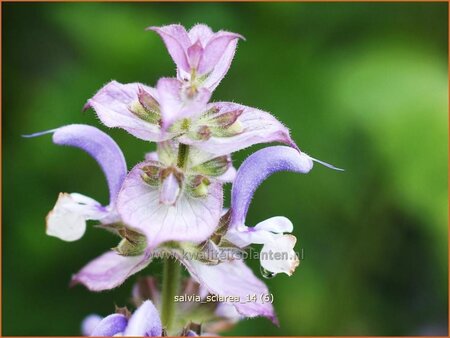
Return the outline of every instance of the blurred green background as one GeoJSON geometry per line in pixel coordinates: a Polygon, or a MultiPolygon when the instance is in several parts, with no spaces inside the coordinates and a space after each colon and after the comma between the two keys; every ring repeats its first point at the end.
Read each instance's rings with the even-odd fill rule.
{"type": "MultiPolygon", "coordinates": [[[[294,221],[299,250],[304,249],[304,260],[293,277],[281,276],[266,281],[274,295],[281,326],[277,328],[263,318],[241,321],[228,335],[447,335],[447,209],[448,205],[447,174],[448,99],[447,74],[447,3],[234,3],[59,3],[49,4],[3,3],[3,117],[3,335],[79,335],[81,321],[88,313],[110,314],[116,305],[128,304],[134,277],[117,290],[94,294],[79,286],[69,289],[70,276],[96,255],[117,244],[117,237],[91,227],[81,241],[69,243],[45,236],[44,219],[60,192],[79,192],[107,202],[106,181],[94,160],[80,150],[52,145],[50,136],[24,140],[21,135],[73,123],[91,124],[105,130],[91,111],[81,113],[82,105],[107,81],[155,83],[160,76],[174,76],[174,66],[157,34],[144,31],[145,26],[179,23],[189,27],[200,21],[216,30],[223,29],[241,33],[248,41],[241,42],[230,71],[213,96],[217,100],[229,100],[270,111],[292,129],[292,136],[308,154],[347,169],[343,174],[318,166],[307,176],[284,173],[274,175],[257,190],[248,218],[249,226],[274,215],[284,215],[294,221]]],[[[109,131],[125,152],[130,169],[152,146],[119,130],[109,131]]],[[[138,275],[160,275],[160,264],[153,264],[138,275]]],[[[236,165],[258,147],[235,154],[236,165]]],[[[258,275],[258,262],[251,262],[258,275]]]]}

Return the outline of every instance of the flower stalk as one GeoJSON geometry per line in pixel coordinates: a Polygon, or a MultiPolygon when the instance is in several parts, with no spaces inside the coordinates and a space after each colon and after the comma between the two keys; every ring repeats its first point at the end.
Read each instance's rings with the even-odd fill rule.
{"type": "Polygon", "coordinates": [[[165,258],[163,265],[162,297],[161,298],[161,318],[162,324],[165,329],[169,334],[171,332],[176,312],[176,303],[174,302],[174,298],[177,293],[178,292],[181,268],[179,263],[173,258],[165,258]]]}

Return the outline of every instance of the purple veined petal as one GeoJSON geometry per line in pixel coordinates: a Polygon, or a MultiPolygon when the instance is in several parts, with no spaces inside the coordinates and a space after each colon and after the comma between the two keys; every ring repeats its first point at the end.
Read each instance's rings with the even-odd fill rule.
{"type": "Polygon", "coordinates": [[[238,34],[226,32],[221,31],[215,34],[209,40],[204,48],[198,67],[198,72],[201,74],[205,74],[211,71],[216,65],[223,56],[229,44],[233,41],[243,37],[238,34]]]}
{"type": "Polygon", "coordinates": [[[279,142],[296,147],[289,134],[289,130],[285,126],[269,113],[253,108],[238,104],[226,102],[220,102],[207,105],[209,110],[214,107],[218,109],[217,115],[238,110],[243,110],[236,122],[241,125],[242,131],[234,136],[222,137],[213,136],[206,141],[192,141],[185,136],[181,138],[182,142],[193,144],[200,149],[207,152],[215,154],[216,156],[228,154],[238,151],[256,144],[262,143],[279,142]]]}
{"type": "Polygon", "coordinates": [[[180,113],[183,107],[183,102],[181,96],[182,83],[175,78],[162,78],[158,80],[156,88],[158,93],[161,112],[162,119],[164,128],[167,129],[176,119],[180,117],[180,113]]]}
{"type": "Polygon", "coordinates": [[[90,336],[95,329],[101,321],[103,318],[100,316],[96,314],[92,314],[85,317],[85,318],[82,322],[81,327],[81,331],[83,336],[90,336]]]}
{"type": "Polygon", "coordinates": [[[129,320],[128,325],[125,330],[124,336],[147,337],[158,337],[162,335],[162,325],[158,311],[150,300],[145,300],[133,314],[129,320]]]}
{"type": "Polygon", "coordinates": [[[230,227],[235,227],[245,224],[245,220],[250,203],[254,193],[261,183],[272,174],[281,171],[289,171],[306,174],[313,168],[313,162],[309,156],[290,147],[284,146],[272,146],[260,150],[252,154],[242,163],[238,171],[232,188],[231,207],[231,222],[230,227]]]}
{"type": "Polygon", "coordinates": [[[102,291],[114,288],[120,285],[130,276],[145,268],[150,263],[151,259],[149,252],[139,256],[122,256],[113,251],[109,251],[91,261],[72,277],[72,285],[78,284],[82,284],[92,291],[102,291]]]}
{"type": "Polygon", "coordinates": [[[222,211],[223,197],[222,184],[213,181],[208,187],[209,191],[207,197],[195,198],[183,193],[179,196],[175,205],[170,206],[160,203],[159,189],[144,182],[141,168],[147,164],[145,162],[139,164],[132,169],[125,180],[118,199],[117,207],[125,223],[142,232],[146,235],[149,247],[154,248],[159,244],[168,241],[189,241],[198,243],[203,241],[212,234],[218,223],[222,211]]]}
{"type": "Polygon", "coordinates": [[[187,72],[191,71],[190,70],[190,66],[187,57],[186,53],[191,44],[188,34],[183,26],[176,24],[169,25],[160,27],[148,27],[147,30],[152,30],[159,34],[163,41],[170,55],[177,66],[187,72]]]}
{"type": "Polygon", "coordinates": [[[190,67],[193,69],[198,69],[200,61],[201,61],[203,54],[204,50],[199,40],[196,43],[191,46],[187,49],[187,53],[189,61],[190,67]]]}
{"type": "Polygon", "coordinates": [[[48,214],[46,218],[46,234],[60,239],[66,241],[74,241],[80,239],[85,233],[87,220],[101,220],[107,217],[111,214],[108,208],[102,206],[96,201],[88,197],[75,193],[70,194],[64,193],[60,193],[57,201],[53,209],[48,214]]]}
{"type": "Polygon", "coordinates": [[[114,202],[120,189],[127,172],[126,162],[122,152],[119,147],[111,137],[97,128],[91,126],[78,124],[73,124],[56,129],[53,135],[53,141],[55,144],[76,147],[82,149],[94,158],[102,169],[106,177],[108,184],[110,196],[110,203],[114,202]]]}
{"type": "Polygon", "coordinates": [[[123,333],[127,325],[128,320],[124,315],[120,314],[111,314],[100,321],[100,322],[92,332],[91,336],[98,337],[111,337],[118,334],[123,333]]]}
{"type": "Polygon", "coordinates": [[[173,173],[170,173],[163,181],[160,191],[160,203],[170,206],[175,204],[179,195],[181,190],[180,185],[177,179],[173,173]]]}
{"type": "Polygon", "coordinates": [[[161,129],[157,124],[153,124],[143,120],[131,112],[129,108],[131,104],[137,101],[139,88],[142,88],[158,100],[156,91],[152,88],[139,83],[123,84],[116,81],[111,81],[99,90],[85,105],[85,109],[93,108],[103,124],[112,128],[116,127],[121,128],[138,138],[144,140],[157,142],[163,139],[161,129]]]}
{"type": "Polygon", "coordinates": [[[210,27],[204,24],[197,24],[191,28],[188,33],[191,42],[196,41],[200,41],[202,47],[205,47],[209,40],[214,34],[210,27]]]}
{"type": "Polygon", "coordinates": [[[271,320],[274,324],[278,325],[278,321],[272,305],[268,302],[262,302],[262,296],[269,293],[267,286],[253,274],[250,268],[248,268],[242,260],[236,260],[225,262],[215,265],[209,265],[179,257],[180,260],[185,266],[195,280],[212,294],[223,296],[228,296],[239,297],[241,301],[235,302],[230,302],[236,309],[239,314],[246,317],[251,317],[264,316],[271,320]],[[257,300],[248,302],[248,298],[256,294],[257,300]]]}
{"type": "Polygon", "coordinates": [[[213,92],[227,73],[230,67],[232,61],[234,57],[238,42],[238,39],[235,40],[233,40],[229,43],[222,56],[216,64],[212,71],[206,79],[203,84],[204,87],[209,89],[212,93],[213,92]]]}

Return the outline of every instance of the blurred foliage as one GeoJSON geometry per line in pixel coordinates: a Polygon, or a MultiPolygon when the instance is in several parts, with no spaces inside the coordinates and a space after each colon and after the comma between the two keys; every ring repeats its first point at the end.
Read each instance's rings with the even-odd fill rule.
{"type": "MultiPolygon", "coordinates": [[[[3,3],[3,228],[3,335],[78,335],[82,319],[89,313],[110,314],[115,306],[128,304],[134,277],[113,292],[91,293],[82,287],[67,288],[70,276],[94,257],[118,243],[116,238],[91,226],[82,240],[69,244],[44,235],[44,219],[60,191],[79,192],[105,202],[108,194],[104,178],[95,161],[79,150],[53,146],[49,136],[25,140],[21,135],[73,123],[87,123],[105,130],[91,111],[80,113],[85,101],[108,80],[154,84],[159,77],[174,75],[174,66],[158,36],[143,29],[148,26],[179,22],[189,27],[197,22],[243,34],[248,40],[241,42],[230,72],[214,94],[216,100],[232,100],[269,111],[289,126],[300,147],[313,156],[347,169],[343,174],[318,166],[307,176],[286,173],[274,175],[258,189],[248,216],[249,226],[274,215],[285,215],[294,221],[299,250],[304,249],[305,258],[293,277],[279,276],[267,281],[273,294],[281,325],[278,329],[263,318],[241,321],[228,335],[394,335],[447,334],[447,135],[447,3],[192,3],[184,4],[164,3],[3,3]]],[[[116,129],[109,132],[124,150],[130,169],[153,146],[116,129]]],[[[160,264],[155,263],[139,274],[160,275],[160,264]]],[[[235,165],[239,164],[255,148],[235,154],[235,165]]],[[[257,272],[258,262],[250,262],[257,272]]]]}

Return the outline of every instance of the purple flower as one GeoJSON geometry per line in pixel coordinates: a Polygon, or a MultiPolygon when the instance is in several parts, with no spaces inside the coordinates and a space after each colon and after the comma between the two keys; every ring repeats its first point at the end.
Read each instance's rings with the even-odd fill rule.
{"type": "MultiPolygon", "coordinates": [[[[233,243],[243,248],[253,243],[263,244],[261,258],[266,253],[287,253],[282,259],[271,259],[261,260],[262,267],[273,273],[285,272],[290,276],[299,262],[298,258],[293,250],[296,240],[294,236],[283,234],[293,230],[292,224],[286,217],[274,217],[260,223],[252,229],[245,225],[245,217],[254,192],[263,181],[272,174],[278,171],[292,171],[302,173],[308,173],[313,167],[312,159],[307,155],[289,147],[280,146],[261,149],[247,158],[240,167],[233,183],[231,207],[231,220],[224,239],[233,243]]],[[[212,265],[180,256],[180,260],[197,281],[212,294],[224,296],[239,296],[242,302],[229,302],[240,315],[247,317],[263,316],[271,319],[274,323],[278,323],[273,307],[270,303],[263,301],[263,297],[269,293],[267,286],[254,275],[241,259],[235,259],[212,265]],[[252,295],[256,295],[256,301],[250,302],[243,302],[252,295]]]]}
{"type": "Polygon", "coordinates": [[[229,172],[233,170],[228,156],[213,157],[209,154],[190,148],[168,142],[158,143],[158,152],[147,156],[153,158],[135,166],[130,172],[124,182],[118,198],[117,208],[126,224],[146,235],[148,246],[155,249],[159,244],[169,241],[187,241],[199,243],[207,239],[213,232],[217,226],[221,215],[223,202],[223,183],[231,178],[229,172]],[[185,162],[179,163],[179,154],[183,148],[187,152],[184,154],[185,162]]]}
{"type": "Polygon", "coordinates": [[[260,254],[261,266],[272,274],[283,273],[291,275],[299,264],[299,260],[293,249],[296,242],[295,236],[286,233],[292,232],[293,226],[290,220],[281,216],[269,218],[253,227],[246,227],[245,222],[247,211],[254,193],[260,184],[268,177],[277,171],[291,171],[306,174],[313,168],[313,160],[307,155],[289,147],[279,146],[274,146],[257,151],[246,159],[239,168],[232,190],[231,211],[231,220],[225,238],[240,247],[245,247],[251,244],[262,244],[263,247],[260,254]]]}
{"type": "Polygon", "coordinates": [[[74,146],[84,150],[94,157],[102,168],[106,176],[110,190],[110,204],[106,207],[88,197],[75,193],[70,194],[62,193],[53,209],[47,217],[47,233],[67,241],[77,240],[84,234],[87,220],[98,220],[106,225],[116,222],[125,223],[125,228],[131,226],[146,236],[148,247],[139,254],[128,256],[121,255],[115,252],[108,252],[93,260],[72,277],[72,284],[82,283],[94,291],[110,289],[120,285],[126,278],[142,269],[150,263],[150,252],[161,243],[173,240],[200,242],[206,239],[211,235],[218,223],[222,209],[222,184],[232,178],[234,170],[227,156],[213,158],[208,154],[193,149],[182,169],[177,167],[177,149],[172,143],[159,143],[158,154],[146,155],[152,159],[135,166],[125,180],[126,166],[122,153],[116,143],[103,132],[93,127],[82,125],[70,125],[50,131],[56,144],[74,146]],[[120,194],[120,201],[117,206],[117,198],[120,194]]]}
{"type": "Polygon", "coordinates": [[[91,198],[77,193],[61,193],[53,209],[46,218],[48,235],[57,237],[66,241],[75,241],[82,237],[86,229],[86,220],[98,220],[103,223],[112,223],[120,220],[115,208],[115,205],[118,194],[126,175],[127,170],[124,157],[120,149],[114,141],[105,133],[91,126],[74,124],[55,129],[47,132],[34,134],[29,136],[38,136],[47,133],[53,133],[53,141],[55,144],[76,147],[85,151],[95,159],[102,169],[106,177],[108,183],[110,198],[109,204],[105,206],[91,198]]]}
{"type": "Polygon", "coordinates": [[[82,324],[82,335],[87,336],[107,337],[116,336],[157,337],[162,335],[162,324],[157,310],[151,301],[147,300],[128,318],[123,314],[118,313],[112,314],[102,319],[99,315],[91,315],[85,318],[82,324]]]}
{"type": "Polygon", "coordinates": [[[258,109],[234,103],[225,102],[207,103],[209,95],[205,93],[190,99],[177,79],[164,78],[159,80],[156,89],[139,84],[121,84],[115,81],[110,82],[88,101],[85,108],[93,108],[102,122],[109,127],[118,127],[124,129],[136,137],[148,141],[161,142],[167,140],[177,140],[185,144],[193,145],[197,148],[216,155],[225,155],[260,143],[279,142],[296,147],[289,134],[289,130],[271,114],[258,109]]]}
{"type": "Polygon", "coordinates": [[[234,33],[223,31],[214,33],[208,26],[201,24],[195,25],[188,33],[183,26],[174,24],[160,27],[149,27],[148,29],[157,32],[163,40],[171,56],[177,67],[177,74],[179,79],[187,83],[187,85],[195,91],[199,88],[206,88],[212,91],[215,89],[227,72],[233,59],[237,44],[239,38],[244,39],[241,35],[234,33]]]}

